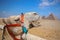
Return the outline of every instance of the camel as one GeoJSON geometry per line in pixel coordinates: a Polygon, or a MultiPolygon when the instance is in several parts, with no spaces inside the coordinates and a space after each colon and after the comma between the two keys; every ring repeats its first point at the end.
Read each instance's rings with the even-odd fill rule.
{"type": "MultiPolygon", "coordinates": [[[[25,26],[28,31],[29,29],[29,24],[34,21],[36,21],[41,17],[35,12],[28,12],[24,14],[24,26],[25,26]]],[[[20,21],[18,20],[20,17],[20,15],[16,15],[18,16],[11,16],[7,18],[4,18],[3,21],[6,25],[14,24],[18,24],[16,23],[20,24],[20,21]],[[18,21],[15,21],[16,20],[18,21]]],[[[23,36],[24,33],[22,31],[22,27],[15,27],[11,26],[13,27],[9,27],[10,31],[12,31],[12,32],[15,36],[16,38],[20,39],[22,37],[24,39],[22,36],[23,36]]],[[[5,35],[7,33],[10,37],[10,39],[5,39],[8,40],[15,40],[10,36],[7,29],[4,29],[8,32],[5,32],[5,35]]]]}

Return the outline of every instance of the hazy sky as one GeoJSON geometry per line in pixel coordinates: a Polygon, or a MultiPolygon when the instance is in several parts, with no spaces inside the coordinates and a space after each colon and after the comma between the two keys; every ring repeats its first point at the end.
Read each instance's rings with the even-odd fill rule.
{"type": "Polygon", "coordinates": [[[48,16],[52,11],[53,14],[59,18],[60,16],[60,0],[0,0],[0,18],[3,17],[7,17],[13,15],[19,15],[22,11],[23,13],[30,12],[36,12],[40,14],[42,17],[43,15],[48,16]]]}

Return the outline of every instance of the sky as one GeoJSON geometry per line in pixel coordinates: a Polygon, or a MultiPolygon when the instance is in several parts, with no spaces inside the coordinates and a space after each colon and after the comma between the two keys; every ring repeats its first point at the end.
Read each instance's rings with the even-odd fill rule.
{"type": "Polygon", "coordinates": [[[56,17],[60,19],[60,0],[0,0],[0,18],[3,18],[8,17],[14,15],[20,15],[20,13],[21,13],[24,12],[22,13],[31,12],[36,12],[41,16],[47,16],[51,13],[53,13],[56,17]]]}

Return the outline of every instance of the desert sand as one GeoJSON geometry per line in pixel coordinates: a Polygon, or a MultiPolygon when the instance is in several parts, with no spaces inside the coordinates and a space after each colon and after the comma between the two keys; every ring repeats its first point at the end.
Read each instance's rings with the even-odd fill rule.
{"type": "Polygon", "coordinates": [[[29,34],[30,33],[37,36],[44,38],[48,40],[60,40],[60,21],[56,20],[40,20],[40,26],[36,27],[33,28],[29,30],[29,34]]]}

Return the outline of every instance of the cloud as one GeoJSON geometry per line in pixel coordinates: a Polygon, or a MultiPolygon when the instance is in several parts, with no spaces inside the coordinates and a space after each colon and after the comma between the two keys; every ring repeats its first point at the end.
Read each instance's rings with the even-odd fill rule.
{"type": "Polygon", "coordinates": [[[42,0],[42,1],[39,5],[39,7],[44,7],[54,5],[58,2],[60,2],[60,0],[42,0]]]}

